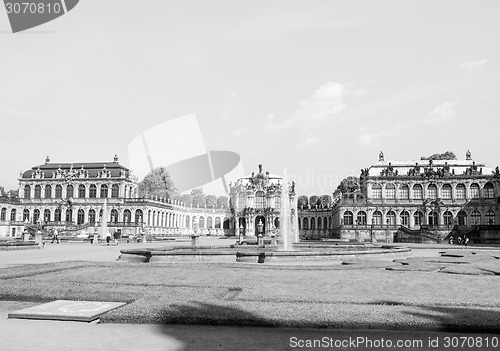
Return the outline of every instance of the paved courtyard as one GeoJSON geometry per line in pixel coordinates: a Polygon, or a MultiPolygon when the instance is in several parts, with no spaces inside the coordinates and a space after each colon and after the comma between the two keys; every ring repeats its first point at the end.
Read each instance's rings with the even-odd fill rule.
{"type": "MultiPolygon", "coordinates": [[[[379,342],[383,339],[393,342],[402,341],[407,343],[414,342],[411,346],[398,348],[402,350],[415,350],[430,349],[429,343],[437,340],[440,347],[444,347],[447,338],[459,337],[482,338],[494,338],[494,334],[446,333],[435,331],[385,330],[308,329],[304,328],[276,328],[213,326],[93,323],[7,319],[7,313],[40,304],[32,302],[0,301],[0,329],[2,333],[0,344],[0,350],[201,350],[241,350],[352,349],[352,344],[343,344],[339,347],[332,347],[337,343],[351,340],[364,341],[355,348],[362,350],[391,348],[376,347],[365,342],[379,342]],[[322,340],[321,348],[306,347],[315,340],[322,340]]],[[[44,248],[37,250],[5,251],[0,252],[0,268],[29,264],[39,264],[68,261],[115,262],[121,249],[146,247],[142,243],[121,244],[117,246],[93,245],[86,243],[69,243],[53,244],[47,243],[44,248]]],[[[412,245],[413,249],[409,257],[438,257],[441,251],[449,249],[462,251],[460,247],[445,245],[436,246],[412,245]]],[[[200,245],[228,245],[235,242],[231,239],[222,239],[202,236],[200,245]]],[[[191,245],[188,240],[167,243],[146,243],[147,247],[161,247],[167,245],[191,245]]],[[[450,348],[454,350],[467,350],[471,348],[465,347],[450,348]]],[[[480,250],[495,250],[498,248],[483,248],[480,250]]]]}

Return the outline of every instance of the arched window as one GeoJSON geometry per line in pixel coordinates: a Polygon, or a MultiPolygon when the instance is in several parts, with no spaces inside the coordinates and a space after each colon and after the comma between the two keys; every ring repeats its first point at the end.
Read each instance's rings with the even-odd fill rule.
{"type": "Polygon", "coordinates": [[[452,188],[450,184],[444,184],[441,191],[442,193],[442,199],[448,199],[448,200],[452,198],[452,188]]]}
{"type": "Polygon", "coordinates": [[[459,199],[465,199],[466,197],[466,188],[464,184],[458,184],[456,188],[456,198],[459,199]]]}
{"type": "Polygon", "coordinates": [[[100,198],[107,198],[108,196],[108,186],[106,184],[102,184],[100,188],[100,198]]]}
{"type": "Polygon", "coordinates": [[[393,184],[387,184],[385,188],[386,190],[385,194],[387,199],[395,199],[395,185],[393,184]]]}
{"type": "Polygon", "coordinates": [[[78,188],[78,197],[81,198],[85,198],[86,194],[86,189],[85,185],[81,184],[80,184],[78,188]]]}
{"type": "Polygon", "coordinates": [[[280,209],[281,207],[281,194],[277,194],[276,196],[275,194],[274,201],[275,205],[275,209],[280,209]]]}
{"type": "Polygon", "coordinates": [[[412,189],[413,193],[413,199],[423,199],[423,190],[422,185],[418,184],[415,184],[412,189]]]}
{"type": "Polygon", "coordinates": [[[230,219],[226,217],[223,220],[223,229],[230,229],[230,219]]]}
{"type": "Polygon", "coordinates": [[[238,200],[238,209],[244,209],[246,206],[246,196],[244,192],[240,192],[242,193],[239,193],[237,198],[238,200]]]}
{"type": "Polygon", "coordinates": [[[329,228],[328,227],[328,222],[327,217],[324,217],[323,220],[323,224],[322,228],[325,229],[329,228]]]}
{"type": "Polygon", "coordinates": [[[6,216],[7,210],[6,208],[2,208],[0,214],[0,221],[6,221],[6,216]]]}
{"type": "Polygon", "coordinates": [[[37,223],[40,218],[40,211],[39,209],[35,209],[33,215],[33,223],[37,223]]]}
{"type": "Polygon", "coordinates": [[[51,219],[51,213],[50,209],[45,209],[44,212],[44,219],[43,217],[44,222],[49,222],[51,219]]]}
{"type": "Polygon", "coordinates": [[[23,212],[23,221],[29,221],[30,217],[30,213],[29,209],[24,209],[23,212]]]}
{"type": "Polygon", "coordinates": [[[24,190],[24,198],[29,199],[31,198],[31,187],[29,185],[25,185],[24,190]]]}
{"type": "Polygon", "coordinates": [[[70,184],[68,184],[66,188],[66,198],[73,198],[74,196],[74,186],[70,184]]]}
{"type": "Polygon", "coordinates": [[[451,226],[453,222],[453,216],[451,212],[449,211],[445,211],[443,214],[444,225],[447,226],[451,226]]]}
{"type": "Polygon", "coordinates": [[[205,221],[204,217],[200,216],[199,220],[198,224],[199,222],[199,229],[205,229],[205,221]]]}
{"type": "Polygon", "coordinates": [[[143,221],[143,214],[142,210],[139,209],[135,211],[135,223],[139,223],[143,221]]]}
{"type": "Polygon", "coordinates": [[[61,209],[57,208],[54,212],[54,221],[59,222],[61,221],[61,209]]]}
{"type": "Polygon", "coordinates": [[[438,215],[436,211],[430,211],[428,217],[428,222],[429,226],[433,227],[438,226],[438,215]]]}
{"type": "Polygon", "coordinates": [[[12,209],[10,215],[10,221],[16,221],[16,217],[17,213],[16,209],[12,209]]]}
{"type": "Polygon", "coordinates": [[[332,229],[332,216],[329,216],[329,229],[332,229]]]}
{"type": "Polygon", "coordinates": [[[399,190],[400,199],[409,199],[409,189],[408,185],[402,185],[399,190]]]}
{"type": "Polygon", "coordinates": [[[382,213],[378,210],[374,212],[372,216],[372,224],[375,225],[379,226],[382,225],[382,213]]]}
{"type": "Polygon", "coordinates": [[[365,211],[358,211],[357,216],[357,225],[366,225],[367,223],[367,215],[365,211]]]}
{"type": "Polygon", "coordinates": [[[414,218],[414,224],[415,226],[419,226],[422,225],[423,213],[420,211],[416,211],[413,216],[414,218]]]}
{"type": "Polygon", "coordinates": [[[113,198],[118,198],[119,196],[119,188],[118,184],[114,184],[112,185],[111,196],[113,198]]]}
{"type": "Polygon", "coordinates": [[[310,220],[310,229],[313,230],[315,229],[315,220],[316,219],[312,218],[310,220]]]}
{"type": "Polygon", "coordinates": [[[485,214],[485,219],[487,224],[490,225],[494,225],[496,224],[495,217],[495,212],[491,210],[487,210],[485,214]]]}
{"type": "Polygon", "coordinates": [[[36,199],[40,199],[41,197],[41,185],[37,185],[35,186],[34,197],[36,199]]]}
{"type": "Polygon", "coordinates": [[[127,210],[124,210],[124,222],[128,224],[131,223],[132,218],[131,211],[129,209],[125,209],[127,210]]]}
{"type": "Polygon", "coordinates": [[[185,226],[186,228],[190,228],[191,219],[189,215],[187,217],[186,215],[185,222],[185,226]]]}
{"type": "Polygon", "coordinates": [[[408,227],[409,227],[409,213],[405,210],[404,210],[400,213],[400,217],[401,225],[408,227]]]}
{"type": "MultiPolygon", "coordinates": [[[[276,217],[274,221],[274,227],[276,228],[280,228],[280,222],[279,217],[276,217]]],[[[299,221],[299,228],[300,226],[300,222],[301,222],[299,219],[298,223],[299,221]]]]}
{"type": "Polygon", "coordinates": [[[79,209],[77,213],[77,225],[83,224],[85,221],[85,214],[83,209],[79,209]]]}
{"type": "Polygon", "coordinates": [[[260,191],[257,191],[255,195],[255,208],[259,209],[263,209],[265,205],[265,197],[264,192],[260,191]]]}
{"type": "Polygon", "coordinates": [[[457,215],[458,225],[461,226],[466,226],[467,224],[467,214],[463,211],[459,211],[457,215]]]}
{"type": "Polygon", "coordinates": [[[478,184],[474,183],[470,185],[470,196],[472,199],[476,199],[480,197],[480,188],[478,184]]]}
{"type": "Polygon", "coordinates": [[[221,219],[220,217],[216,217],[215,220],[215,227],[216,229],[220,229],[221,227],[221,219]]]}
{"type": "Polygon", "coordinates": [[[62,198],[62,190],[63,190],[61,185],[56,185],[55,192],[55,198],[60,199],[62,198]]]}
{"type": "Polygon", "coordinates": [[[303,217],[303,224],[302,226],[304,230],[308,230],[309,226],[309,220],[306,216],[304,219],[303,217]]]}
{"type": "Polygon", "coordinates": [[[479,211],[475,210],[471,212],[471,224],[477,225],[481,224],[481,213],[479,211]]]}
{"type": "Polygon", "coordinates": [[[375,199],[381,199],[382,197],[382,186],[379,184],[373,184],[372,187],[372,197],[375,199]]]}
{"type": "Polygon", "coordinates": [[[212,217],[208,217],[207,220],[207,229],[212,229],[213,227],[213,221],[212,217]]]}
{"type": "Polygon", "coordinates": [[[118,213],[117,209],[112,209],[111,212],[111,223],[117,223],[118,221],[118,213]]]}
{"type": "Polygon", "coordinates": [[[72,209],[67,209],[66,212],[66,222],[72,222],[73,220],[72,209]]]}
{"type": "Polygon", "coordinates": [[[321,229],[322,228],[321,226],[322,222],[320,217],[318,217],[317,220],[317,229],[321,229]]]}
{"type": "Polygon", "coordinates": [[[350,211],[345,211],[343,217],[344,226],[345,225],[353,225],[353,213],[350,211]]]}
{"type": "Polygon", "coordinates": [[[388,211],[386,215],[386,224],[390,226],[394,226],[396,223],[396,215],[394,211],[388,211]]]}
{"type": "Polygon", "coordinates": [[[484,198],[494,198],[494,189],[493,184],[489,183],[486,183],[484,187],[484,198]]]}
{"type": "Polygon", "coordinates": [[[89,221],[91,224],[95,224],[96,220],[96,214],[95,209],[90,209],[89,212],[88,216],[89,220],[89,221]]]}
{"type": "Polygon", "coordinates": [[[52,189],[51,185],[46,185],[45,188],[45,192],[44,196],[46,199],[50,199],[52,196],[52,189]]]}
{"type": "Polygon", "coordinates": [[[97,186],[95,184],[91,184],[89,188],[89,198],[96,198],[97,196],[97,186]]]}
{"type": "Polygon", "coordinates": [[[428,198],[432,199],[436,199],[437,197],[437,186],[434,184],[429,184],[427,189],[428,193],[428,198]]]}

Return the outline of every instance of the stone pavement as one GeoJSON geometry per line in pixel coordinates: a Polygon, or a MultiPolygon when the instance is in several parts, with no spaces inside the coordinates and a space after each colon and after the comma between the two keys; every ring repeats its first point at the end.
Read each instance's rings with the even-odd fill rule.
{"type": "MultiPolygon", "coordinates": [[[[176,351],[199,350],[205,351],[220,350],[266,350],[372,350],[426,350],[430,349],[428,343],[438,341],[441,350],[448,337],[454,338],[467,337],[471,340],[481,337],[484,343],[487,337],[490,343],[495,336],[491,334],[443,333],[435,331],[359,330],[305,329],[206,326],[164,325],[105,324],[76,322],[6,319],[8,312],[36,305],[28,302],[4,302],[0,303],[0,349],[7,351],[80,351],[96,351],[161,350],[176,351]],[[325,343],[323,347],[315,348],[307,347],[307,342],[317,340],[325,343]],[[357,347],[335,347],[335,342],[343,342],[345,346],[354,341],[361,342],[357,347]],[[387,344],[390,339],[393,347],[374,347],[381,339],[387,344]],[[398,340],[407,343],[413,343],[413,346],[393,348],[398,340]],[[370,348],[369,342],[373,342],[370,348]]],[[[488,349],[493,350],[498,348],[488,348],[484,346],[480,348],[446,348],[450,350],[488,349]]]]}

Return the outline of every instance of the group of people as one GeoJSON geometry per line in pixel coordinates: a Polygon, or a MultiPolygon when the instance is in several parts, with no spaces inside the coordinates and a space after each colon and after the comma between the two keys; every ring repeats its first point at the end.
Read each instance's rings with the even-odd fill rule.
{"type": "MultiPolygon", "coordinates": [[[[459,245],[463,245],[463,249],[467,249],[468,251],[468,243],[470,239],[465,235],[463,236],[458,236],[457,239],[457,244],[459,245]]],[[[452,236],[450,236],[449,241],[450,244],[454,244],[454,237],[452,236]]]]}
{"type": "MultiPolygon", "coordinates": [[[[108,247],[110,244],[112,235],[111,234],[108,230],[106,234],[106,241],[108,247]]],[[[113,234],[114,244],[117,245],[118,245],[118,240],[119,236],[120,236],[118,232],[114,232],[113,234]]]]}

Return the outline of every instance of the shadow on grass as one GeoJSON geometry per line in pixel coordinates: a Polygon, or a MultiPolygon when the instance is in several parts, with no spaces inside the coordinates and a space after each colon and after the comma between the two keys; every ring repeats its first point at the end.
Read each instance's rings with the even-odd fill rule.
{"type": "Polygon", "coordinates": [[[202,302],[196,302],[194,301],[189,304],[181,305],[178,304],[170,305],[169,308],[162,311],[161,319],[161,323],[168,324],[208,325],[217,326],[250,326],[273,327],[279,326],[279,323],[274,322],[255,314],[236,307],[226,306],[202,302]]]}
{"type": "Polygon", "coordinates": [[[453,332],[484,333],[489,333],[498,334],[500,327],[500,311],[487,309],[459,307],[431,306],[421,305],[414,305],[408,306],[401,302],[386,300],[388,301],[378,301],[373,304],[392,306],[407,306],[410,308],[418,308],[419,311],[405,311],[404,313],[413,317],[421,318],[430,321],[430,325],[435,325],[440,331],[453,332]]]}

